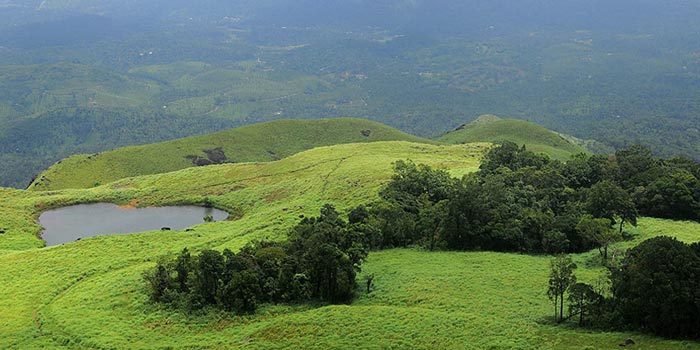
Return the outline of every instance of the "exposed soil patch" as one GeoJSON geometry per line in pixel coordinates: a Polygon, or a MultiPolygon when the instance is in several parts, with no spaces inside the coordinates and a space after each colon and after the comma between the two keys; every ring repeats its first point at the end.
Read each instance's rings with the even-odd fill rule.
{"type": "Polygon", "coordinates": [[[138,200],[136,199],[132,199],[128,204],[120,205],[119,206],[120,209],[127,210],[131,210],[136,209],[138,204],[138,200]]]}
{"type": "Polygon", "coordinates": [[[265,196],[265,201],[267,202],[271,202],[278,201],[286,197],[286,193],[285,189],[281,188],[282,189],[277,189],[265,196]]]}
{"type": "Polygon", "coordinates": [[[184,157],[188,159],[196,166],[205,166],[215,164],[221,164],[230,162],[221,146],[213,149],[205,149],[202,151],[206,154],[206,158],[196,155],[188,155],[184,157]]]}

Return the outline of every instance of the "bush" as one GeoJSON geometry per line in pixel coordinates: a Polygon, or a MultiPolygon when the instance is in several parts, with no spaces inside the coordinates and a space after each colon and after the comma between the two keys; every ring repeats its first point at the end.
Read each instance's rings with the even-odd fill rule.
{"type": "Polygon", "coordinates": [[[240,314],[254,312],[259,304],[267,302],[300,302],[315,298],[322,301],[339,303],[351,301],[356,286],[355,277],[368,252],[366,232],[372,232],[367,225],[361,222],[349,224],[342,219],[332,206],[325,205],[318,218],[303,219],[289,235],[289,242],[284,244],[272,242],[253,242],[242,248],[240,252],[205,250],[193,258],[186,248],[172,261],[162,261],[144,274],[149,296],[153,302],[162,302],[187,310],[213,306],[240,314]]]}

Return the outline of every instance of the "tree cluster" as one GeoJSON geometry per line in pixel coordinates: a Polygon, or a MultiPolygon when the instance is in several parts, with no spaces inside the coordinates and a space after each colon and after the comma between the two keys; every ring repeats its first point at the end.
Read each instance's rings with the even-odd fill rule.
{"type": "Polygon", "coordinates": [[[356,285],[355,278],[368,252],[364,225],[345,222],[331,205],[325,205],[318,218],[304,218],[290,233],[288,241],[283,243],[269,242],[256,242],[246,245],[237,254],[227,249],[222,252],[204,249],[198,256],[192,256],[186,248],[173,260],[160,261],[155,268],[147,271],[144,275],[149,295],[153,301],[166,303],[188,310],[212,306],[241,314],[254,312],[259,304],[271,302],[299,302],[313,300],[335,303],[343,303],[351,300],[356,285]]]}
{"type": "Polygon", "coordinates": [[[459,179],[452,178],[447,172],[408,162],[400,161],[395,164],[395,173],[391,180],[380,193],[382,199],[363,210],[368,212],[367,222],[378,229],[379,237],[371,242],[373,248],[421,245],[435,249],[515,251],[556,253],[588,250],[596,244],[593,238],[582,235],[576,228],[586,211],[587,191],[571,186],[572,178],[566,175],[566,166],[545,156],[534,154],[510,142],[490,150],[486,155],[479,171],[459,179]]]}
{"type": "Polygon", "coordinates": [[[623,324],[628,325],[663,336],[700,339],[700,244],[696,243],[689,245],[670,237],[657,237],[643,242],[636,247],[629,250],[620,267],[612,270],[612,299],[613,309],[623,324]]]}
{"type": "Polygon", "coordinates": [[[603,258],[607,260],[609,244],[622,239],[625,224],[636,225],[637,215],[698,220],[700,216],[700,182],[697,162],[679,158],[667,160],[653,158],[647,149],[637,146],[606,156],[579,154],[564,163],[536,154],[507,141],[487,153],[478,172],[456,180],[446,172],[410,162],[399,161],[395,165],[395,174],[381,192],[381,200],[356,210],[363,213],[362,221],[375,228],[378,235],[370,241],[372,248],[422,245],[430,249],[483,250],[552,253],[579,252],[598,247],[603,258]]]}
{"type": "Polygon", "coordinates": [[[555,321],[560,322],[569,318],[577,318],[579,324],[611,329],[636,329],[667,337],[700,339],[700,244],[696,243],[689,245],[672,238],[663,236],[650,239],[629,250],[621,263],[609,266],[609,280],[612,294],[605,298],[601,289],[584,283],[577,283],[574,273],[575,265],[568,256],[559,256],[552,260],[548,292],[549,297],[555,304],[555,321]],[[569,307],[568,317],[564,315],[564,300],[566,293],[569,307]]]}
{"type": "Polygon", "coordinates": [[[607,302],[603,295],[601,285],[597,288],[585,283],[578,282],[574,272],[577,266],[568,255],[558,255],[550,261],[550,274],[547,295],[554,305],[554,320],[559,323],[571,318],[576,318],[579,325],[590,325],[594,324],[600,326],[603,322],[603,317],[606,312],[607,302]],[[565,302],[568,302],[568,316],[565,316],[565,302]]]}

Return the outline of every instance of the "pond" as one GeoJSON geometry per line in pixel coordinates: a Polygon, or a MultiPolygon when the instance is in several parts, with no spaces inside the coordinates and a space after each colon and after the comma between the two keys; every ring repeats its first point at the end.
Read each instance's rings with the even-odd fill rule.
{"type": "Polygon", "coordinates": [[[124,208],[114,204],[100,203],[70,206],[43,212],[39,218],[39,223],[43,228],[42,237],[48,246],[72,242],[82,238],[100,235],[123,234],[164,229],[180,230],[204,222],[204,216],[211,215],[215,221],[227,220],[229,214],[223,210],[193,206],[174,206],[168,207],[124,208]]]}

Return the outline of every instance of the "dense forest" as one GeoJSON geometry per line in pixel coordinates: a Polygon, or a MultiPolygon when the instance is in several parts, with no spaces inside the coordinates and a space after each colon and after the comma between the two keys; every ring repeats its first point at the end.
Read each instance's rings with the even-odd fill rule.
{"type": "MultiPolygon", "coordinates": [[[[186,2],[103,1],[83,2],[3,2],[0,30],[0,145],[4,167],[1,185],[21,187],[51,163],[76,152],[92,153],[126,144],[149,142],[274,119],[350,116],[370,118],[421,136],[437,136],[486,112],[533,121],[553,129],[585,139],[595,139],[620,150],[638,142],[652,148],[656,156],[700,158],[697,97],[700,75],[699,46],[693,36],[699,6],[678,0],[663,3],[622,1],[592,7],[577,1],[559,4],[530,0],[514,6],[485,5],[472,1],[335,1],[323,6],[300,7],[283,0],[226,4],[212,0],[194,7],[186,2]],[[106,109],[121,108],[127,116],[165,114],[172,120],[192,119],[176,133],[146,124],[131,127],[138,135],[122,142],[82,140],[78,132],[67,126],[68,108],[83,108],[98,116],[106,109]],[[11,148],[12,136],[20,130],[28,140],[53,132],[50,144],[24,149],[11,148]],[[37,117],[52,123],[31,123],[37,117]]],[[[96,129],[109,129],[103,118],[93,118],[96,129]]]]}

